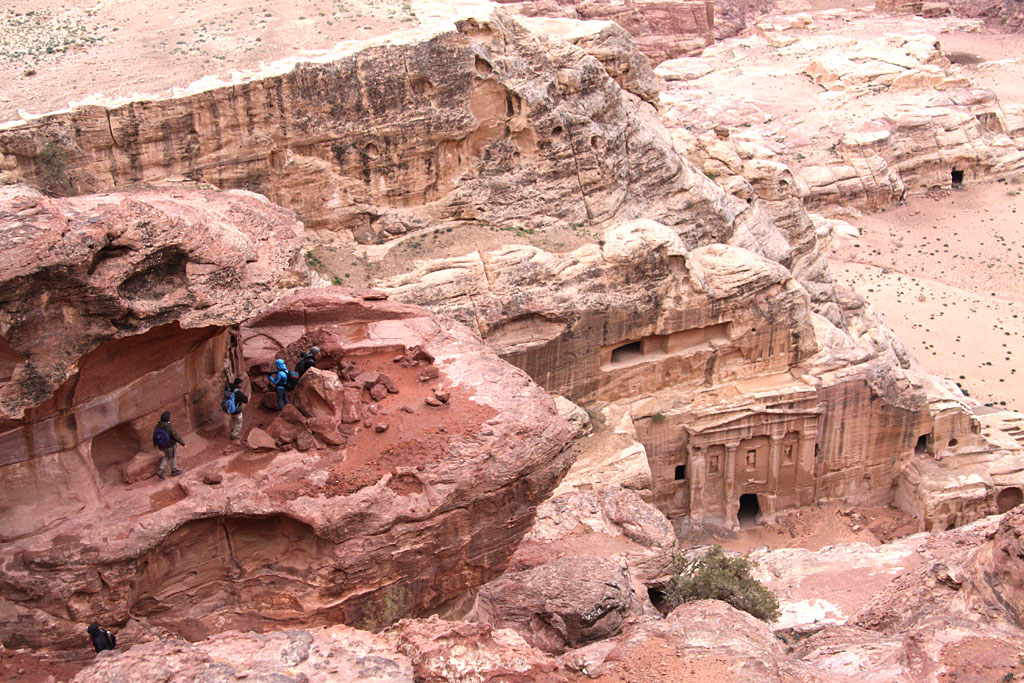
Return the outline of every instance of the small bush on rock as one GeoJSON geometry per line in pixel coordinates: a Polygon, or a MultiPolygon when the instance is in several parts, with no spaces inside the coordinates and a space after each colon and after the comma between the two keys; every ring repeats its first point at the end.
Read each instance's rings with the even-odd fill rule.
{"type": "Polygon", "coordinates": [[[679,554],[675,556],[672,568],[672,579],[665,593],[665,606],[670,610],[683,603],[705,599],[721,600],[764,621],[776,621],[779,616],[779,605],[775,595],[750,575],[751,562],[744,557],[729,557],[720,546],[714,546],[700,558],[688,559],[679,554]]]}

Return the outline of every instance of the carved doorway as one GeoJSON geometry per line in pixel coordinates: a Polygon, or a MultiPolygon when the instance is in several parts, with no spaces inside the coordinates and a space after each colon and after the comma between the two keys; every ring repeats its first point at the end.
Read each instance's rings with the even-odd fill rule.
{"type": "Polygon", "coordinates": [[[741,494],[739,502],[739,507],[737,515],[737,520],[741,529],[751,528],[758,525],[761,520],[762,516],[757,496],[756,494],[741,494]]]}

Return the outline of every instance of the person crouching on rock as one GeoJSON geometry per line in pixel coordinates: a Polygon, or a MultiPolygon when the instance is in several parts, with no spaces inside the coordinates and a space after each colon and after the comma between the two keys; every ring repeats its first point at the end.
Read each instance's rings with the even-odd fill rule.
{"type": "Polygon", "coordinates": [[[290,374],[284,360],[278,358],[275,362],[276,371],[269,375],[269,380],[276,392],[276,398],[278,410],[283,410],[284,406],[290,404],[287,393],[290,374]]]}
{"type": "Polygon", "coordinates": [[[229,415],[230,421],[230,440],[237,440],[240,436],[243,424],[243,406],[248,402],[248,398],[241,390],[242,379],[237,377],[226,386],[223,394],[222,403],[222,410],[229,415]]]}
{"type": "Polygon", "coordinates": [[[161,479],[165,479],[164,471],[169,463],[171,468],[170,474],[175,477],[183,472],[177,468],[176,459],[176,443],[185,446],[184,442],[170,421],[171,413],[165,410],[161,415],[153,434],[153,444],[164,453],[158,469],[157,476],[161,479]]]}
{"type": "Polygon", "coordinates": [[[114,650],[116,647],[116,637],[107,630],[98,626],[97,624],[92,624],[86,629],[89,635],[96,653],[106,650],[114,650]]]}
{"type": "Polygon", "coordinates": [[[300,379],[308,369],[315,366],[316,359],[320,352],[319,347],[313,346],[309,350],[302,353],[300,359],[296,365],[295,371],[300,379]]]}

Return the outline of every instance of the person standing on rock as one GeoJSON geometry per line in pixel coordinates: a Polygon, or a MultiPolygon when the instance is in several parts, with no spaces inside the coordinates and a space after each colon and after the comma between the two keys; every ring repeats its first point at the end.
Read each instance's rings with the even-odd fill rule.
{"type": "Polygon", "coordinates": [[[241,390],[242,379],[237,377],[225,387],[222,402],[222,410],[230,416],[230,440],[237,440],[240,436],[243,424],[243,406],[248,402],[248,398],[241,390]]]}
{"type": "Polygon", "coordinates": [[[307,351],[302,353],[298,362],[295,368],[298,377],[301,378],[308,369],[315,366],[316,359],[320,352],[319,347],[314,346],[307,351]]]}
{"type": "Polygon", "coordinates": [[[284,360],[278,358],[275,362],[275,371],[269,375],[269,382],[275,389],[278,410],[283,410],[284,406],[290,403],[287,393],[289,380],[291,374],[288,370],[284,360]]]}
{"type": "Polygon", "coordinates": [[[98,626],[97,624],[90,624],[86,630],[89,635],[96,653],[106,650],[114,650],[116,647],[116,637],[107,630],[98,626]]]}
{"type": "Polygon", "coordinates": [[[158,469],[157,476],[161,479],[165,479],[164,471],[169,463],[171,476],[178,476],[183,472],[177,468],[176,459],[176,443],[185,446],[185,442],[181,438],[177,431],[171,423],[171,412],[165,411],[161,415],[153,434],[153,444],[164,453],[158,469]]]}

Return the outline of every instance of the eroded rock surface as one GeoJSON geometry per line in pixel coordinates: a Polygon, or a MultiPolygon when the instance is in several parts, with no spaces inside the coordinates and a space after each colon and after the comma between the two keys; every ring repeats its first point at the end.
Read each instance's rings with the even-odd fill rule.
{"type": "Polygon", "coordinates": [[[529,31],[523,24],[487,3],[468,3],[419,29],[364,43],[343,43],[337,51],[303,63],[281,63],[265,72],[169,100],[84,107],[5,127],[0,133],[0,149],[10,176],[62,194],[107,191],[133,183],[182,177],[222,187],[256,190],[298,214],[308,228],[367,243],[381,243],[443,224],[500,226],[536,229],[580,223],[600,225],[615,217],[645,215],[701,233],[724,234],[732,217],[722,214],[722,197],[707,180],[682,163],[657,120],[655,109],[616,82],[650,100],[655,95],[648,68],[627,34],[599,21],[592,36],[577,29],[572,37],[581,47],[553,34],[529,31]]]}
{"type": "Polygon", "coordinates": [[[108,651],[98,655],[96,663],[86,668],[72,679],[77,683],[96,683],[114,681],[129,683],[149,683],[153,681],[222,681],[242,679],[260,681],[298,679],[310,681],[344,681],[372,683],[410,683],[415,680],[410,659],[394,649],[381,637],[341,625],[327,628],[260,633],[228,631],[195,643],[175,639],[161,640],[136,645],[127,651],[108,651]]]}
{"type": "MultiPolygon", "coordinates": [[[[294,447],[269,454],[225,447],[213,437],[183,431],[188,446],[179,457],[186,474],[164,482],[150,478],[130,485],[101,478],[96,500],[77,507],[71,520],[66,507],[47,511],[49,522],[0,547],[5,576],[0,605],[3,642],[15,645],[75,646],[83,623],[156,625],[193,640],[230,628],[249,629],[342,622],[374,629],[441,603],[500,574],[532,519],[534,506],[546,497],[570,465],[568,424],[558,416],[552,400],[521,371],[502,362],[464,327],[443,325],[417,307],[385,301],[379,293],[352,294],[337,288],[293,294],[243,326],[238,353],[258,393],[265,368],[291,345],[301,346],[315,334],[325,356],[292,407],[278,416],[295,430],[294,447]],[[377,431],[374,419],[341,424],[325,432],[320,418],[344,412],[351,389],[356,407],[392,424],[386,432],[377,431]],[[398,393],[375,401],[369,388],[387,374],[398,393]],[[424,396],[447,396],[437,407],[424,404],[424,396]],[[210,472],[222,475],[216,487],[203,483],[210,472]],[[332,378],[341,391],[320,391],[332,378]]],[[[96,477],[93,461],[74,461],[83,471],[63,481],[40,477],[35,486],[74,490],[81,478],[96,477]]],[[[94,461],[105,446],[92,442],[94,461]]],[[[262,419],[253,405],[248,418],[262,419]]],[[[0,469],[5,478],[17,465],[0,469]]]]}
{"type": "Polygon", "coordinates": [[[556,659],[530,645],[512,629],[496,629],[487,624],[461,621],[448,622],[432,616],[425,620],[403,620],[386,634],[398,651],[411,658],[417,683],[448,683],[454,681],[477,681],[481,683],[556,683],[568,680],[556,659]]]}
{"type": "Polygon", "coordinates": [[[513,628],[532,645],[546,652],[558,654],[568,649],[617,635],[627,621],[638,617],[640,601],[634,592],[625,563],[607,560],[587,555],[580,555],[553,560],[531,569],[509,573],[481,587],[470,618],[500,628],[513,628]]]}

